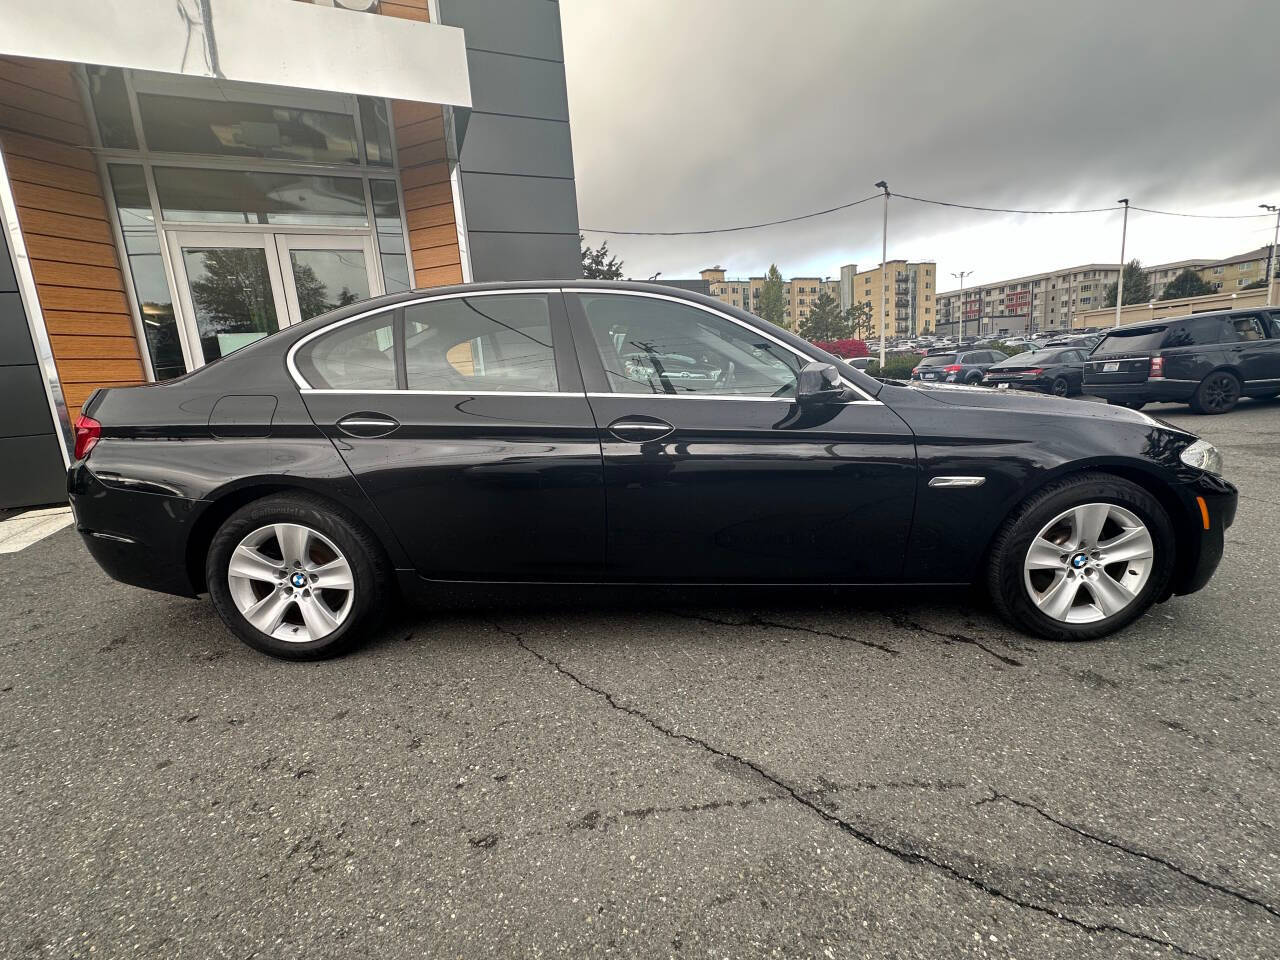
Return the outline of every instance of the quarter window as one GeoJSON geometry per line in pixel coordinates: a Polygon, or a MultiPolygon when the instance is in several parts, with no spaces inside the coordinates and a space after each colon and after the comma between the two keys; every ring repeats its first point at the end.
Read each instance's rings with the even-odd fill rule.
{"type": "Polygon", "coordinates": [[[302,346],[296,354],[296,363],[305,380],[315,388],[347,390],[393,390],[397,388],[394,343],[394,311],[386,311],[340,327],[302,346]]]}
{"type": "Polygon", "coordinates": [[[608,383],[613,392],[635,394],[776,397],[794,396],[801,359],[759,332],[706,311],[678,303],[646,297],[584,294],[579,296],[594,340],[600,353],[608,383]]]}
{"type": "Polygon", "coordinates": [[[404,336],[407,386],[410,390],[532,392],[555,392],[558,388],[552,343],[549,308],[546,296],[514,294],[456,298],[412,304],[405,308],[404,336]]]}

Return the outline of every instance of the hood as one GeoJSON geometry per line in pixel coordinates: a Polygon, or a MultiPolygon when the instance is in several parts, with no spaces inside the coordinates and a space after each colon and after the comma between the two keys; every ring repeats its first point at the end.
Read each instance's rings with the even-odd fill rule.
{"type": "Polygon", "coordinates": [[[1152,417],[1142,412],[1097,401],[1064,398],[1032,392],[995,390],[985,387],[911,382],[906,388],[937,402],[949,405],[1001,411],[1059,415],[1098,419],[1103,421],[1137,423],[1149,426],[1153,425],[1187,436],[1195,436],[1185,429],[1152,417]]]}

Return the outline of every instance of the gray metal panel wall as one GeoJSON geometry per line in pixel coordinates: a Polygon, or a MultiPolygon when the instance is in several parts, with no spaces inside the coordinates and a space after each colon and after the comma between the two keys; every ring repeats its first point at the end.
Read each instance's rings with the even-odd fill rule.
{"type": "Polygon", "coordinates": [[[59,445],[44,388],[43,373],[38,365],[22,300],[18,292],[4,230],[0,228],[0,465],[0,508],[52,503],[65,500],[65,473],[59,445]]]}
{"type": "Polygon", "coordinates": [[[553,0],[440,0],[441,21],[465,30],[473,105],[460,149],[462,189],[473,274],[476,281],[581,277],[576,196],[558,3],[553,0]]]}

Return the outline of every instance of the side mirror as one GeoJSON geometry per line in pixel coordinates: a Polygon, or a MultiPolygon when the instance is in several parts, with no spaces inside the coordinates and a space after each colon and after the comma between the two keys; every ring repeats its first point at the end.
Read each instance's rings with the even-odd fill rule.
{"type": "Polygon", "coordinates": [[[817,361],[810,361],[799,371],[796,398],[798,403],[805,406],[815,406],[842,401],[846,394],[846,388],[841,384],[838,372],[833,364],[817,361]]]}

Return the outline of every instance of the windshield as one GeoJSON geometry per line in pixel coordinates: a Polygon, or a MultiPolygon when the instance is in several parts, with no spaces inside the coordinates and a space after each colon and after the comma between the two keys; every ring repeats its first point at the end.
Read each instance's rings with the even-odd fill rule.
{"type": "Polygon", "coordinates": [[[1161,347],[1167,329],[1164,325],[1155,327],[1145,327],[1128,331],[1122,330],[1108,333],[1092,352],[1091,357],[1153,352],[1161,347]]]}
{"type": "Polygon", "coordinates": [[[919,365],[922,366],[941,366],[955,363],[956,353],[944,353],[942,354],[935,354],[924,358],[919,365]]]}

